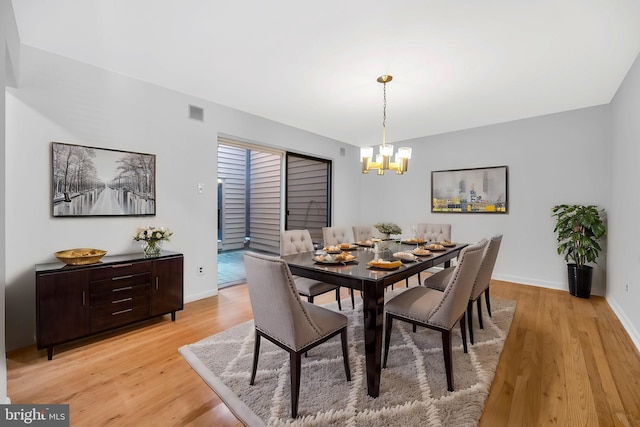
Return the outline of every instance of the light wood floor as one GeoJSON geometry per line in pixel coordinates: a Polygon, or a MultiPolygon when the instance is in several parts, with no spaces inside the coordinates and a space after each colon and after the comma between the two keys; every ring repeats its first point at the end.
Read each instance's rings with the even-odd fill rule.
{"type": "MultiPolygon", "coordinates": [[[[55,348],[53,361],[47,361],[46,351],[37,351],[34,346],[7,353],[8,394],[13,403],[69,403],[71,426],[152,426],[242,426],[224,404],[179,355],[177,349],[252,318],[246,285],[222,289],[218,296],[187,304],[173,323],[168,316],[133,327],[55,348]]],[[[640,426],[640,355],[605,300],[599,296],[586,300],[575,298],[564,292],[494,281],[491,286],[492,296],[517,300],[517,306],[514,318],[480,424],[484,426],[640,426]]],[[[332,295],[327,295],[317,302],[328,302],[332,295]]]]}

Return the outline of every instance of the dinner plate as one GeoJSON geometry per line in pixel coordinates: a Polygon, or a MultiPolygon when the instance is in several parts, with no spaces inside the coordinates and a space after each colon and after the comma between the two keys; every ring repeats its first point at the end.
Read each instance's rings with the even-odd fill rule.
{"type": "Polygon", "coordinates": [[[364,243],[356,242],[356,245],[362,247],[373,247],[373,243],[368,244],[364,243]]]}
{"type": "Polygon", "coordinates": [[[392,267],[388,267],[374,266],[370,265],[366,268],[373,270],[388,271],[395,270],[399,269],[400,266],[399,265],[395,265],[392,267]]]}
{"type": "Polygon", "coordinates": [[[342,248],[343,251],[350,251],[357,250],[359,246],[355,244],[352,244],[348,247],[350,248],[342,248]]]}
{"type": "Polygon", "coordinates": [[[340,250],[334,251],[326,251],[325,249],[325,253],[330,254],[339,254],[343,251],[340,250]]]}
{"type": "Polygon", "coordinates": [[[445,248],[447,247],[440,249],[427,248],[427,250],[434,252],[439,252],[448,250],[445,248]]]}
{"type": "Polygon", "coordinates": [[[423,244],[426,242],[423,238],[422,240],[410,241],[412,240],[404,240],[400,242],[403,244],[414,245],[418,245],[423,244]]]}
{"type": "Polygon", "coordinates": [[[342,265],[350,263],[357,261],[357,257],[349,260],[340,261],[336,260],[328,261],[317,258],[319,257],[315,257],[314,256],[313,261],[319,264],[336,265],[342,265]]]}
{"type": "Polygon", "coordinates": [[[412,252],[415,256],[420,257],[425,257],[432,256],[432,254],[430,253],[424,254],[420,254],[412,252]]]}
{"type": "Polygon", "coordinates": [[[447,247],[454,247],[457,245],[454,243],[446,244],[440,243],[442,246],[447,247]]]}
{"type": "Polygon", "coordinates": [[[399,260],[404,264],[416,262],[416,259],[406,259],[402,258],[394,257],[395,259],[399,260]]]}

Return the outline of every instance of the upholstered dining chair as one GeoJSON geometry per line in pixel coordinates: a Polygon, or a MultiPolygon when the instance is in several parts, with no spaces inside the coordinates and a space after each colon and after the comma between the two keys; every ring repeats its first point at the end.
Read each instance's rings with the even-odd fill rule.
{"type": "MultiPolygon", "coordinates": [[[[490,294],[489,290],[491,278],[497,257],[503,235],[499,234],[491,238],[484,252],[481,265],[473,285],[467,308],[467,318],[469,330],[470,343],[474,345],[473,324],[473,319],[472,315],[473,309],[473,303],[476,302],[478,315],[478,322],[480,329],[484,329],[483,326],[481,298],[484,293],[487,312],[491,318],[490,294]]],[[[426,279],[423,284],[429,288],[444,291],[447,284],[453,271],[453,267],[450,267],[434,274],[426,279]]]]}
{"type": "MultiPolygon", "coordinates": [[[[419,223],[417,227],[416,237],[422,238],[429,242],[451,241],[451,224],[443,224],[423,223],[419,223]]],[[[419,271],[418,276],[418,284],[422,283],[421,279],[421,275],[419,271]]]]}
{"type": "Polygon", "coordinates": [[[322,227],[323,237],[323,242],[325,246],[333,246],[337,245],[341,243],[349,243],[349,240],[347,239],[346,232],[344,228],[334,227],[322,227]]]}
{"type": "Polygon", "coordinates": [[[441,332],[444,360],[448,390],[454,391],[452,344],[452,328],[459,322],[461,330],[464,352],[467,353],[465,313],[470,294],[482,260],[483,252],[488,240],[484,239],[479,242],[462,250],[457,264],[446,287],[444,292],[419,286],[411,288],[389,300],[385,305],[385,341],[383,367],[386,368],[390,342],[393,318],[412,324],[414,326],[422,326],[441,332]]]}
{"type": "Polygon", "coordinates": [[[362,241],[369,240],[373,238],[373,226],[352,226],[354,241],[357,242],[362,241]]]}
{"type": "MultiPolygon", "coordinates": [[[[305,230],[286,230],[281,233],[280,246],[280,256],[291,255],[304,252],[314,251],[313,243],[309,231],[305,230]]],[[[313,279],[298,276],[294,276],[294,282],[299,293],[307,298],[308,302],[313,303],[316,296],[332,291],[335,291],[339,309],[342,311],[340,295],[340,287],[313,279]]]]}
{"type": "Polygon", "coordinates": [[[451,224],[440,224],[426,223],[418,224],[417,231],[417,237],[421,237],[430,242],[451,241],[451,224]]]}
{"type": "Polygon", "coordinates": [[[291,418],[297,418],[300,385],[301,355],[311,349],[339,334],[341,338],[343,360],[347,381],[351,381],[347,341],[347,317],[339,313],[302,301],[298,293],[291,273],[285,261],[276,257],[251,252],[247,252],[244,257],[250,301],[254,317],[255,331],[255,339],[252,370],[250,384],[254,384],[257,371],[261,337],[266,338],[289,353],[290,364],[291,418]]]}
{"type": "MultiPolygon", "coordinates": [[[[349,240],[347,239],[346,232],[344,228],[334,227],[322,227],[323,237],[323,242],[325,246],[334,246],[343,243],[349,243],[349,240]]],[[[354,291],[350,287],[349,291],[352,304],[352,308],[355,308],[354,295],[354,291]]]]}

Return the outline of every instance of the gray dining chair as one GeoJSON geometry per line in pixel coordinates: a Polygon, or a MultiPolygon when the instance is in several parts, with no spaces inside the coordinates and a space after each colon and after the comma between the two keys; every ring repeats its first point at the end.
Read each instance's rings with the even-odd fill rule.
{"type": "Polygon", "coordinates": [[[417,227],[417,233],[416,237],[422,237],[428,242],[451,241],[451,224],[420,223],[417,227]]]}
{"type": "MultiPolygon", "coordinates": [[[[281,233],[280,246],[280,256],[291,255],[306,252],[311,252],[315,250],[312,239],[308,230],[286,230],[281,233]]],[[[308,302],[313,303],[316,296],[332,291],[335,291],[337,303],[340,311],[341,309],[340,286],[330,284],[313,279],[296,276],[294,276],[295,285],[299,293],[307,298],[308,302]]]]}
{"type": "MultiPolygon", "coordinates": [[[[473,303],[476,302],[478,317],[478,321],[480,329],[484,329],[483,324],[481,298],[484,293],[488,315],[492,318],[490,302],[490,293],[489,291],[491,278],[503,236],[502,233],[491,237],[483,255],[483,259],[472,289],[467,308],[467,314],[470,342],[474,345],[473,322],[473,303]]],[[[453,271],[453,266],[439,272],[427,278],[423,283],[426,287],[442,291],[444,290],[453,271]]]]}
{"type": "Polygon", "coordinates": [[[462,250],[458,263],[454,269],[449,282],[443,292],[419,286],[411,288],[392,298],[385,305],[385,341],[383,367],[386,368],[390,344],[393,318],[412,324],[414,327],[421,326],[441,332],[444,360],[448,391],[454,391],[452,344],[452,328],[459,322],[461,330],[464,352],[467,353],[465,314],[468,300],[482,260],[483,252],[488,240],[484,239],[479,242],[462,250]]]}
{"type": "MultiPolygon", "coordinates": [[[[451,224],[420,223],[417,227],[416,237],[425,239],[425,241],[431,243],[436,242],[447,241],[451,241],[451,224]]],[[[418,283],[421,284],[421,275],[422,274],[418,273],[418,283]]]]}
{"type": "Polygon", "coordinates": [[[323,242],[325,246],[334,246],[343,243],[349,243],[349,240],[347,239],[346,232],[344,228],[334,227],[322,227],[323,237],[323,242]]]}
{"type": "MultiPolygon", "coordinates": [[[[289,353],[290,374],[291,418],[297,418],[300,386],[301,356],[302,354],[337,335],[341,338],[343,360],[347,381],[351,381],[350,369],[348,356],[347,333],[348,319],[344,315],[301,300],[290,271],[285,261],[277,257],[247,251],[244,258],[250,301],[254,317],[255,339],[252,370],[249,384],[254,385],[257,372],[261,337],[265,338],[289,353]]],[[[274,389],[278,386],[274,382],[274,389]]]]}
{"type": "MultiPolygon", "coordinates": [[[[347,239],[346,232],[344,228],[334,227],[322,227],[323,237],[323,242],[325,246],[334,246],[338,245],[342,243],[349,243],[349,240],[347,239]]],[[[355,308],[354,295],[354,290],[351,288],[349,288],[350,296],[352,304],[352,308],[355,308]]]]}
{"type": "Polygon", "coordinates": [[[352,226],[354,241],[357,242],[373,239],[373,226],[352,226]]]}

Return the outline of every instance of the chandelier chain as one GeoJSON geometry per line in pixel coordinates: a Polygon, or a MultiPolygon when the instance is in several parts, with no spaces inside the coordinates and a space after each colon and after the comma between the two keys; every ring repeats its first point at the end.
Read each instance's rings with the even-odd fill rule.
{"type": "Polygon", "coordinates": [[[386,98],[386,83],[387,82],[383,83],[383,129],[386,129],[386,103],[387,105],[386,98]]]}

